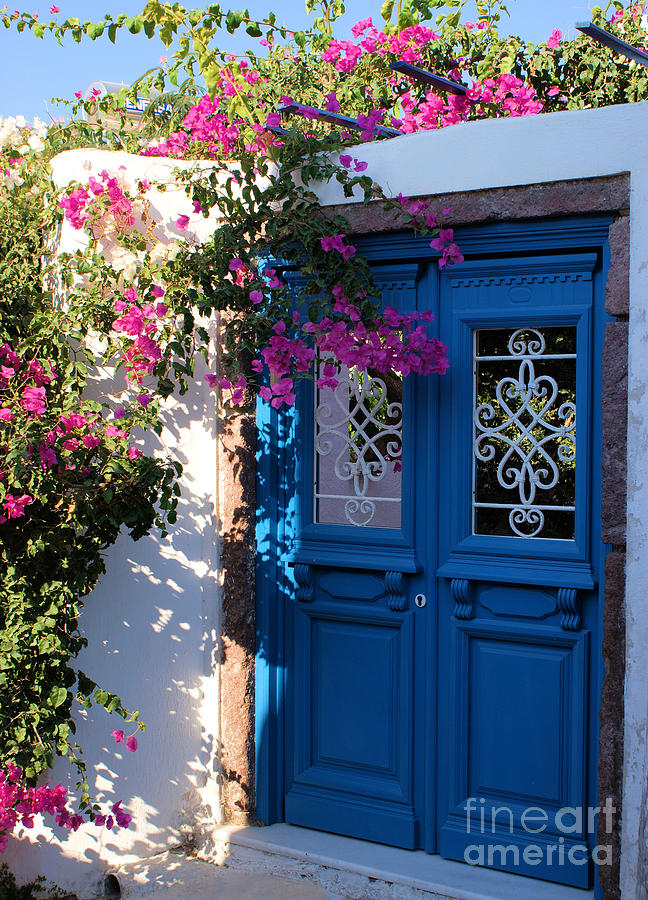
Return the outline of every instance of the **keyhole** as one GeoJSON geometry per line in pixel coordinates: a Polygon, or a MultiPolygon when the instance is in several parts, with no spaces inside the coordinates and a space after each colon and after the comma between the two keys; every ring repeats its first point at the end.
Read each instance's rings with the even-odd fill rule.
{"type": "Polygon", "coordinates": [[[417,594],[415,598],[415,605],[420,608],[424,608],[427,602],[425,595],[421,594],[417,594]]]}

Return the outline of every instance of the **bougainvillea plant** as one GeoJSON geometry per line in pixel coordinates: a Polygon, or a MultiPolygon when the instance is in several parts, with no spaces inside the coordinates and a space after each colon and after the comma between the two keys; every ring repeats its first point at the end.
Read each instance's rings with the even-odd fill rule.
{"type": "MultiPolygon", "coordinates": [[[[104,553],[124,528],[137,540],[156,526],[165,536],[175,521],[181,465],[145,450],[142,433],[161,430],[160,411],[169,395],[185,390],[199,353],[208,358],[209,322],[219,316],[222,343],[218,368],[204,377],[233,406],[248,406],[256,394],[277,409],[295,403],[295,379],[312,376],[316,354],[328,357],[318,377],[334,387],[340,365],[419,375],[442,374],[447,368],[446,349],[434,336],[430,313],[403,315],[382,306],[367,263],[356,250],[346,220],[320,206],[315,188],[336,179],[347,195],[388,208],[396,227],[426,232],[442,266],[460,264],[463,257],[442,210],[422,198],[387,197],[363,161],[362,142],[378,139],[382,126],[407,134],[487,117],[523,116],[646,99],[648,84],[643,69],[582,36],[567,42],[556,29],[538,46],[500,35],[501,0],[478,0],[476,21],[463,21],[461,0],[386,0],[377,16],[355,23],[349,41],[334,36],[335,23],[344,13],[343,0],[306,0],[307,9],[316,14],[310,31],[290,31],[269,14],[262,22],[214,3],[202,11],[150,0],[139,16],[109,16],[98,22],[65,19],[55,5],[48,23],[29,13],[0,13],[5,28],[80,42],[132,32],[161,37],[171,56],[121,94],[72,100],[73,116],[83,109],[89,116],[50,126],[13,119],[0,120],[0,561],[0,767],[0,850],[15,825],[31,826],[34,812],[50,812],[64,827],[75,828],[87,817],[104,827],[127,827],[129,818],[117,803],[105,811],[91,797],[84,759],[75,741],[75,706],[101,705],[127,723],[110,736],[135,751],[142,722],[117,696],[92,681],[74,663],[86,640],[78,629],[82,604],[104,570],[104,553]],[[171,160],[172,181],[187,192],[171,219],[164,219],[152,199],[168,185],[138,180],[116,164],[57,190],[48,163],[58,152],[81,147],[117,149],[171,160]],[[71,812],[65,789],[35,786],[56,755],[67,756],[79,770],[77,812],[71,812]],[[465,95],[435,91],[391,70],[391,62],[414,63],[467,86],[465,95]],[[220,30],[244,30],[255,45],[237,56],[219,51],[220,30]],[[352,116],[360,127],[353,133],[317,119],[317,109],[352,116]],[[150,97],[149,110],[136,124],[123,109],[130,95],[150,97]],[[55,253],[61,226],[80,237],[75,252],[55,253]]],[[[641,49],[647,47],[644,5],[615,3],[592,11],[592,19],[641,49]]]]}

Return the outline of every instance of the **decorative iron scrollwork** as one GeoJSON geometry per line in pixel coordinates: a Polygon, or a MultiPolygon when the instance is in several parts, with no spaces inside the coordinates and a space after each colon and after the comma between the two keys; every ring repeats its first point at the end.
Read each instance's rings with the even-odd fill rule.
{"type": "Polygon", "coordinates": [[[476,396],[492,390],[489,383],[480,378],[480,367],[486,363],[519,362],[517,374],[500,377],[494,387],[495,397],[479,404],[474,411],[475,434],[473,448],[475,464],[497,461],[496,477],[499,488],[518,492],[519,502],[507,503],[500,498],[480,496],[477,490],[474,508],[509,510],[508,521],[514,535],[530,539],[541,534],[545,525],[545,510],[574,513],[575,506],[550,502],[561,477],[561,464],[574,464],[576,456],[576,405],[571,399],[557,404],[559,394],[565,391],[550,374],[536,374],[536,362],[554,360],[575,360],[575,353],[547,352],[546,340],[541,332],[532,328],[521,328],[513,332],[508,341],[508,353],[476,355],[476,396]],[[543,491],[549,502],[543,504],[537,491],[543,491]],[[552,445],[557,448],[552,456],[552,445]]]}
{"type": "MultiPolygon", "coordinates": [[[[331,493],[331,487],[323,491],[318,478],[315,490],[315,500],[341,500],[346,523],[358,526],[368,526],[375,520],[378,503],[400,503],[400,496],[391,496],[383,490],[371,491],[372,486],[382,482],[389,471],[399,472],[402,450],[402,403],[390,398],[386,380],[354,367],[343,371],[336,376],[339,383],[336,389],[327,388],[317,392],[315,415],[315,455],[316,471],[321,471],[322,459],[330,456],[334,463],[327,466],[332,478],[343,484],[343,493],[331,493]]],[[[400,382],[398,396],[402,396],[400,382]]]]}

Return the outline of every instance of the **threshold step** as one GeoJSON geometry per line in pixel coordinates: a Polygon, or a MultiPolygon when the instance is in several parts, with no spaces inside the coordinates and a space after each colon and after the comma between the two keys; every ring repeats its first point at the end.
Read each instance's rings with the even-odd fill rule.
{"type": "Polygon", "coordinates": [[[420,851],[410,851],[285,824],[267,826],[215,826],[203,829],[199,854],[201,858],[241,871],[287,878],[319,885],[331,899],[340,897],[346,900],[528,900],[593,900],[592,892],[452,861],[420,851]]]}

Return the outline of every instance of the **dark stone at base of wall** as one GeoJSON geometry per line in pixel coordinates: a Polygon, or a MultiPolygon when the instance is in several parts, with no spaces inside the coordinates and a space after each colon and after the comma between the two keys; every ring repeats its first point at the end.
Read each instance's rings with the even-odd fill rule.
{"type": "Polygon", "coordinates": [[[612,866],[599,866],[598,874],[606,900],[621,900],[619,880],[621,841],[621,809],[623,782],[625,644],[625,553],[613,552],[606,557],[605,570],[603,641],[602,652],[605,670],[601,701],[598,768],[599,807],[604,807],[609,797],[616,811],[613,816],[611,833],[606,832],[606,820],[604,816],[599,816],[597,843],[604,846],[612,845],[612,866]]]}

